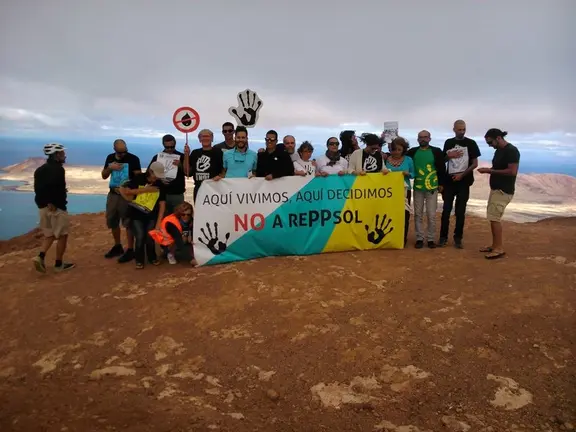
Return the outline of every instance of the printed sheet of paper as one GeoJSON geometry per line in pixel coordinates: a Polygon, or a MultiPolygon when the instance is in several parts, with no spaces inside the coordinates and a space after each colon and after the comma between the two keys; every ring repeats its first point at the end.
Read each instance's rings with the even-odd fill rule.
{"type": "Polygon", "coordinates": [[[390,145],[391,141],[397,137],[398,137],[399,125],[398,121],[391,121],[389,122],[384,122],[384,129],[383,133],[385,142],[390,145]]]}
{"type": "Polygon", "coordinates": [[[173,163],[180,160],[180,156],[176,154],[170,154],[162,152],[157,155],[157,161],[164,165],[165,169],[166,180],[170,181],[175,179],[177,175],[178,170],[178,166],[173,163]]]}

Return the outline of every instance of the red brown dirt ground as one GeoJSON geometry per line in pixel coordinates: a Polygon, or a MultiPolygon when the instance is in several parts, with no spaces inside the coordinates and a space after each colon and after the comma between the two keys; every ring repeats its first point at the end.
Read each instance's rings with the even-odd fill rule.
{"type": "Polygon", "coordinates": [[[476,251],[488,241],[488,226],[482,219],[468,219],[465,249],[418,250],[355,252],[303,257],[274,258],[198,269],[166,265],[137,272],[131,264],[120,265],[101,257],[110,245],[102,214],[73,217],[74,232],[68,254],[79,266],[66,274],[36,275],[30,261],[37,251],[38,234],[31,233],[1,244],[0,339],[0,431],[26,431],[348,431],[420,432],[425,431],[551,431],[571,429],[576,422],[575,337],[576,219],[555,219],[532,224],[504,223],[509,257],[492,263],[476,251]]]}

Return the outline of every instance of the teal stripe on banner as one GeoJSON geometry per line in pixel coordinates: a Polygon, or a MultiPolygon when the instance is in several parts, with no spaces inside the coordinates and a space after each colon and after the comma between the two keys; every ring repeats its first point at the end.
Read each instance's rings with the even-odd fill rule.
{"type": "Polygon", "coordinates": [[[289,215],[307,213],[313,210],[317,211],[328,210],[332,213],[343,209],[347,199],[341,193],[337,197],[333,192],[328,197],[329,191],[350,189],[356,180],[356,176],[352,175],[344,176],[330,176],[323,178],[316,178],[311,181],[288,201],[279,207],[265,219],[265,226],[260,230],[251,230],[247,232],[231,244],[222,254],[215,256],[205,264],[212,265],[271,256],[304,255],[317,254],[322,252],[334,229],[333,219],[321,226],[319,221],[315,222],[313,228],[307,227],[289,226],[289,215]],[[284,226],[273,226],[278,215],[284,226]],[[313,197],[311,202],[297,199],[305,196],[313,197]],[[318,200],[318,194],[322,194],[322,199],[318,200]]]}

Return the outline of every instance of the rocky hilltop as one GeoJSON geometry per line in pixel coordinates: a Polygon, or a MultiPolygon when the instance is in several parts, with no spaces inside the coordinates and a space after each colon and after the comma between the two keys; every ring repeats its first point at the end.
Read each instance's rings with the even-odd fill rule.
{"type": "Polygon", "coordinates": [[[352,252],[302,257],[281,257],[196,269],[165,264],[140,271],[102,258],[110,243],[102,214],[74,216],[69,255],[79,266],[68,273],[37,275],[30,264],[40,240],[36,231],[0,244],[0,430],[5,431],[257,431],[370,431],[401,432],[448,431],[491,432],[573,430],[576,423],[575,399],[576,218],[561,218],[526,224],[505,223],[508,257],[497,262],[486,261],[477,251],[489,238],[486,221],[470,217],[463,250],[453,249],[352,252]]]}

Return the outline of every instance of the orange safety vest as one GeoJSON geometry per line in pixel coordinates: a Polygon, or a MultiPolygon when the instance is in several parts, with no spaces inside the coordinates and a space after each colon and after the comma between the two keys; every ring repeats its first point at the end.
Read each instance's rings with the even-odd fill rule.
{"type": "Polygon", "coordinates": [[[166,230],[166,224],[170,223],[177,227],[181,234],[183,232],[182,227],[180,222],[178,218],[173,214],[172,214],[162,219],[160,229],[156,229],[149,231],[149,235],[152,237],[155,242],[162,246],[169,246],[173,244],[174,240],[170,234],[166,230]]]}

